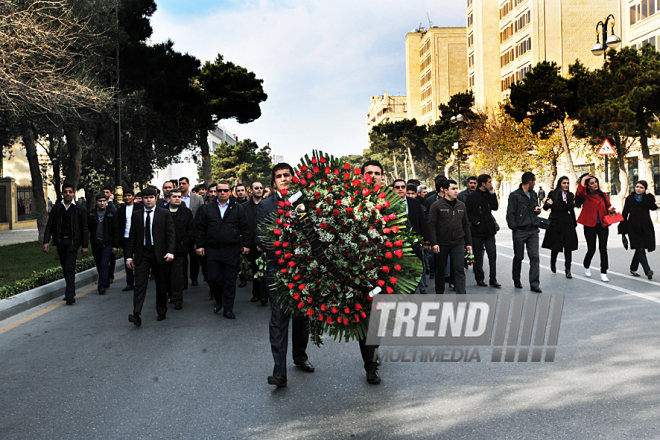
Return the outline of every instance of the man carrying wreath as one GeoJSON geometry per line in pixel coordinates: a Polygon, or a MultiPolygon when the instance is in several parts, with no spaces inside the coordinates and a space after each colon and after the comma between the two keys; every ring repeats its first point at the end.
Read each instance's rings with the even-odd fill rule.
{"type": "MultiPolygon", "coordinates": [[[[274,362],[273,375],[268,377],[268,383],[280,387],[287,387],[287,376],[286,359],[288,344],[289,316],[282,311],[278,302],[278,290],[272,287],[274,282],[276,267],[272,265],[271,258],[269,258],[267,273],[268,296],[271,309],[271,317],[269,327],[269,335],[274,362]]],[[[262,225],[268,216],[277,209],[282,196],[280,191],[289,189],[294,173],[293,169],[289,164],[279,163],[272,169],[272,184],[276,192],[271,196],[261,201],[262,208],[257,212],[256,225],[262,225]]],[[[309,335],[306,326],[306,316],[292,317],[292,351],[294,364],[306,372],[314,372],[315,368],[309,361],[306,351],[309,335]]],[[[266,250],[262,244],[263,231],[258,230],[257,237],[257,251],[266,250]]]]}

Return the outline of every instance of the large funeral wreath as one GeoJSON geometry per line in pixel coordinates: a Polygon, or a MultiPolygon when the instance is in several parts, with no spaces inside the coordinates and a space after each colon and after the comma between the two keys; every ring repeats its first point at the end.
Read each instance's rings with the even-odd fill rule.
{"type": "Polygon", "coordinates": [[[315,344],[321,345],[321,335],[325,332],[339,340],[361,339],[366,337],[368,319],[374,294],[405,294],[415,292],[423,270],[421,261],[415,256],[414,250],[422,247],[422,238],[406,227],[406,208],[400,197],[389,188],[374,182],[369,175],[362,176],[360,168],[352,169],[350,165],[324,153],[314,151],[311,159],[306,155],[297,168],[289,190],[284,190],[277,210],[270,215],[261,227],[264,236],[263,243],[276,270],[274,283],[279,292],[279,305],[286,314],[308,316],[308,328],[315,344]]]}

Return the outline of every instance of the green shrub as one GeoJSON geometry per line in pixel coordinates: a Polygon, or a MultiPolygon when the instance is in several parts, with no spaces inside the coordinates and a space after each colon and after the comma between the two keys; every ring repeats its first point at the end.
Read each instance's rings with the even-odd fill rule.
{"type": "MultiPolygon", "coordinates": [[[[35,288],[39,287],[64,278],[62,267],[53,268],[38,272],[33,272],[32,276],[25,280],[21,280],[5,286],[0,287],[0,299],[4,299],[35,288]]],[[[78,273],[95,267],[95,263],[92,255],[76,260],[76,273],[78,273]]],[[[121,248],[117,253],[117,258],[123,257],[121,248]]]]}

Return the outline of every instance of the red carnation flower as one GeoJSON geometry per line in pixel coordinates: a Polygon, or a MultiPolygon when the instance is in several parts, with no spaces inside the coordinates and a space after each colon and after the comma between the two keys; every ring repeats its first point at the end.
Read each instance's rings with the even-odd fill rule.
{"type": "Polygon", "coordinates": [[[345,163],[343,166],[343,169],[347,171],[350,170],[351,167],[349,163],[345,163]]]}
{"type": "Polygon", "coordinates": [[[362,181],[361,183],[358,179],[354,179],[356,180],[353,180],[353,186],[358,186],[362,185],[362,181]]]}
{"type": "Polygon", "coordinates": [[[394,220],[396,219],[396,215],[395,213],[391,213],[390,215],[389,213],[389,218],[390,220],[394,220]]]}
{"type": "Polygon", "coordinates": [[[288,248],[289,246],[289,242],[285,242],[282,244],[283,248],[288,248]]]}
{"type": "MultiPolygon", "coordinates": [[[[296,286],[292,283],[289,283],[288,286],[287,286],[289,290],[291,290],[296,286]]],[[[295,294],[294,297],[295,299],[295,294]]]]}
{"type": "Polygon", "coordinates": [[[327,317],[327,321],[325,321],[329,324],[332,324],[333,322],[332,318],[333,317],[329,316],[327,317]]]}
{"type": "Polygon", "coordinates": [[[399,272],[403,269],[402,268],[401,266],[397,264],[397,265],[394,266],[395,270],[398,272],[399,272]]]}
{"type": "Polygon", "coordinates": [[[307,315],[309,316],[313,316],[314,315],[314,311],[312,309],[308,309],[307,311],[307,315]]]}
{"type": "Polygon", "coordinates": [[[321,229],[326,230],[328,226],[327,223],[321,223],[319,226],[321,229]]]}
{"type": "Polygon", "coordinates": [[[282,233],[283,232],[279,229],[274,229],[274,234],[280,236],[282,233]]]}
{"type": "Polygon", "coordinates": [[[365,181],[369,184],[371,184],[373,181],[373,177],[370,175],[368,174],[364,176],[365,181]]]}
{"type": "Polygon", "coordinates": [[[302,166],[301,164],[300,170],[304,172],[307,170],[307,166],[303,164],[302,166]]]}
{"type": "Polygon", "coordinates": [[[316,215],[321,216],[322,214],[322,210],[319,208],[317,208],[316,211],[316,215]]]}
{"type": "Polygon", "coordinates": [[[325,174],[331,174],[332,172],[331,168],[329,167],[325,167],[325,171],[324,169],[325,174]]]}
{"type": "Polygon", "coordinates": [[[386,193],[384,192],[382,192],[378,194],[378,198],[381,199],[385,198],[386,197],[386,193]]]}
{"type": "Polygon", "coordinates": [[[292,179],[292,182],[295,184],[299,183],[300,179],[298,177],[294,176],[292,179]]]}
{"type": "Polygon", "coordinates": [[[402,258],[403,252],[401,249],[399,249],[394,252],[394,253],[398,258],[402,258]]]}
{"type": "Polygon", "coordinates": [[[283,196],[286,196],[288,194],[288,190],[286,189],[281,189],[280,192],[283,196]]]}
{"type": "Polygon", "coordinates": [[[320,160],[321,163],[325,164],[326,162],[326,161],[325,157],[321,157],[320,160]]]}
{"type": "Polygon", "coordinates": [[[307,172],[306,174],[307,180],[308,178],[311,182],[312,177],[313,179],[313,174],[311,172],[307,172]]]}
{"type": "Polygon", "coordinates": [[[312,173],[318,174],[320,172],[320,168],[318,166],[314,166],[316,167],[313,167],[312,171],[314,172],[312,173]]]}
{"type": "Polygon", "coordinates": [[[391,232],[390,228],[384,228],[383,231],[385,234],[389,234],[391,232]]]}
{"type": "Polygon", "coordinates": [[[340,215],[340,211],[336,209],[334,209],[332,213],[335,217],[340,215]]]}
{"type": "Polygon", "coordinates": [[[386,252],[385,257],[388,259],[392,259],[393,257],[393,256],[392,252],[386,252]]]}
{"type": "Polygon", "coordinates": [[[327,306],[324,304],[321,305],[321,310],[324,311],[328,310],[327,309],[327,306]]]}
{"type": "Polygon", "coordinates": [[[316,165],[318,162],[316,158],[314,156],[311,161],[312,164],[316,165]]]}
{"type": "Polygon", "coordinates": [[[301,184],[306,186],[307,184],[307,182],[304,178],[300,180],[300,182],[301,184]]]}
{"type": "Polygon", "coordinates": [[[353,171],[355,175],[360,175],[361,173],[361,169],[356,167],[353,171]]]}
{"type": "Polygon", "coordinates": [[[334,306],[331,307],[331,312],[332,314],[336,314],[338,311],[338,309],[334,306]]]}
{"type": "Polygon", "coordinates": [[[394,244],[399,247],[403,246],[403,244],[402,240],[396,240],[394,244]]]}
{"type": "Polygon", "coordinates": [[[294,261],[289,261],[288,263],[288,267],[293,268],[297,265],[296,264],[294,261]]]}
{"type": "MultiPolygon", "coordinates": [[[[387,208],[388,207],[390,207],[390,203],[389,201],[385,201],[383,204],[383,206],[387,208]]],[[[384,194],[383,192],[382,194],[384,194]]]]}
{"type": "Polygon", "coordinates": [[[386,266],[383,266],[381,270],[386,273],[389,273],[390,271],[390,267],[386,266]]]}
{"type": "Polygon", "coordinates": [[[318,320],[321,321],[325,320],[324,319],[324,316],[321,314],[318,315],[318,320]]]}
{"type": "Polygon", "coordinates": [[[368,188],[363,188],[362,191],[362,195],[366,197],[367,196],[371,193],[371,190],[368,188]]]}
{"type": "Polygon", "coordinates": [[[313,301],[313,298],[311,297],[310,298],[309,297],[307,301],[310,305],[313,301]]]}
{"type": "Polygon", "coordinates": [[[275,247],[279,247],[281,246],[281,242],[280,241],[276,241],[273,243],[275,247]]]}
{"type": "Polygon", "coordinates": [[[301,301],[301,303],[300,301],[297,307],[300,309],[303,307],[304,307],[304,302],[301,301]]]}
{"type": "Polygon", "coordinates": [[[390,287],[388,286],[386,289],[386,290],[388,294],[391,294],[395,291],[390,287]]]}
{"type": "Polygon", "coordinates": [[[398,226],[394,226],[393,228],[392,226],[392,232],[397,233],[399,232],[399,228],[398,226]]]}
{"type": "Polygon", "coordinates": [[[374,187],[374,191],[377,192],[381,189],[381,186],[377,184],[374,187]]]}
{"type": "Polygon", "coordinates": [[[304,290],[306,286],[304,285],[306,284],[302,284],[298,286],[299,290],[304,290]]]}
{"type": "Polygon", "coordinates": [[[389,248],[392,248],[393,246],[393,244],[392,243],[388,241],[388,242],[385,243],[385,246],[389,248]]]}

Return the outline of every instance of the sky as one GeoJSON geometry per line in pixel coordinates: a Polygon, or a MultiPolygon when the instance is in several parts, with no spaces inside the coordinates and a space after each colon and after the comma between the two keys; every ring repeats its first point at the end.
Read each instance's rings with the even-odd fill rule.
{"type": "Polygon", "coordinates": [[[176,50],[194,55],[204,62],[213,60],[221,53],[224,59],[244,67],[264,80],[263,87],[269,98],[261,105],[262,116],[250,124],[238,124],[233,120],[223,121],[223,125],[240,139],[248,138],[263,146],[269,143],[273,154],[281,155],[295,166],[301,157],[315,149],[337,156],[360,153],[367,147],[366,118],[371,95],[405,95],[405,34],[422,25],[428,28],[429,18],[434,26],[465,26],[465,0],[408,1],[398,0],[240,0],[156,0],[158,8],[151,21],[153,29],[152,42],[173,41],[176,50]]]}

